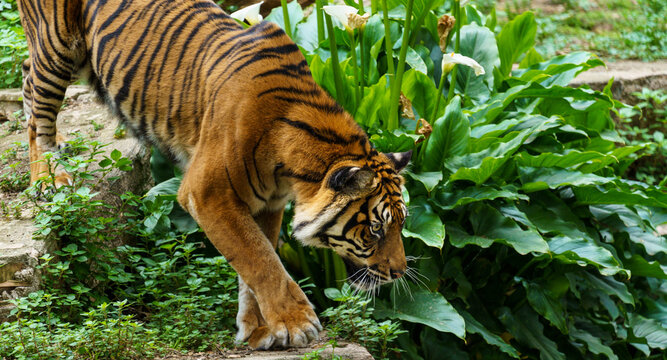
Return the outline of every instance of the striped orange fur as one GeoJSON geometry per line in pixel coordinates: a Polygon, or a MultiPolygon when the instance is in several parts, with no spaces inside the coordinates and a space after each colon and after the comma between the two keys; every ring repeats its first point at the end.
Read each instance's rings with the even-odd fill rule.
{"type": "MultiPolygon", "coordinates": [[[[239,274],[238,339],[257,349],[275,346],[301,346],[316,337],[322,328],[306,296],[284,269],[275,251],[284,207],[288,201],[295,200],[294,236],[305,244],[331,248],[344,258],[352,283],[366,290],[400,277],[407,267],[400,233],[407,212],[401,196],[402,179],[398,173],[409,162],[410,153],[378,154],[351,116],[314,82],[302,53],[277,25],[266,22],[245,29],[209,0],[185,0],[17,0],[31,55],[24,65],[24,107],[28,119],[32,182],[49,170],[39,160],[45,151],[56,151],[60,142],[55,122],[67,85],[79,75],[88,79],[109,106],[135,135],[170,155],[185,171],[177,200],[196,219],[212,242],[239,274]]],[[[68,174],[58,174],[56,186],[68,183],[68,174]]]]}

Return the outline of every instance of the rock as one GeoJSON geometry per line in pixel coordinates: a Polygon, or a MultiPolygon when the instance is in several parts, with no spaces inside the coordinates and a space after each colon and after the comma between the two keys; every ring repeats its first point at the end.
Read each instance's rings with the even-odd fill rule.
{"type": "Polygon", "coordinates": [[[20,89],[0,89],[0,122],[9,120],[10,121],[15,121],[16,119],[14,114],[18,111],[22,109],[22,93],[20,89]]]}
{"type": "Polygon", "coordinates": [[[357,344],[343,342],[339,340],[337,348],[333,349],[330,344],[325,344],[319,343],[303,348],[291,348],[283,350],[268,351],[234,350],[227,350],[220,353],[209,352],[205,353],[181,354],[173,354],[158,359],[165,360],[206,360],[229,359],[256,360],[302,360],[306,354],[311,353],[318,352],[321,359],[331,359],[332,354],[351,360],[374,360],[373,356],[363,347],[357,344]]]}
{"type": "Polygon", "coordinates": [[[647,88],[655,90],[662,89],[667,89],[667,59],[654,62],[628,61],[608,62],[606,68],[602,67],[598,67],[582,73],[577,76],[569,85],[576,87],[585,84],[596,90],[602,90],[607,84],[610,79],[615,78],[611,89],[615,99],[631,104],[636,103],[636,98],[631,94],[634,92],[641,92],[642,88],[647,88]]]}

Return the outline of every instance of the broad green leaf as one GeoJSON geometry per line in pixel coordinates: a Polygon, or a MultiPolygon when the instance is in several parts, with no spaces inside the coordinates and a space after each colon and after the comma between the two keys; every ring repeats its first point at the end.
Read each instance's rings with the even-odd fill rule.
{"type": "Polygon", "coordinates": [[[544,59],[541,54],[539,54],[533,46],[524,56],[519,65],[520,70],[521,69],[529,67],[544,61],[544,59]]]}
{"type": "Polygon", "coordinates": [[[517,69],[512,71],[512,76],[520,79],[523,81],[534,81],[539,80],[545,86],[556,85],[565,86],[580,73],[594,67],[600,66],[604,66],[604,62],[599,59],[596,55],[586,52],[574,52],[565,55],[557,56],[546,61],[536,64],[524,69],[517,69]],[[546,73],[549,77],[543,80],[546,73]]]}
{"type": "MultiPolygon", "coordinates": [[[[432,116],[436,101],[439,94],[432,79],[420,72],[411,69],[405,72],[404,75],[401,86],[401,90],[406,97],[411,101],[413,106],[417,113],[417,118],[423,118],[428,119],[432,116]]],[[[441,99],[441,105],[445,101],[441,99]]],[[[444,110],[444,106],[441,106],[442,109],[440,111],[444,110]]]]}
{"type": "Polygon", "coordinates": [[[159,196],[171,200],[176,200],[177,195],[182,179],[178,177],[173,177],[169,179],[158,184],[149,190],[145,197],[149,198],[159,196]]]}
{"type": "MultiPolygon", "coordinates": [[[[428,73],[426,64],[417,51],[411,47],[408,48],[406,55],[405,61],[410,67],[412,69],[425,75],[429,74],[428,73]]],[[[393,52],[394,58],[399,59],[399,52],[393,52]]]]}
{"type": "Polygon", "coordinates": [[[660,349],[664,350],[667,349],[667,328],[663,327],[660,323],[652,319],[646,318],[638,314],[632,313],[628,313],[629,325],[635,337],[646,339],[648,346],[654,349],[660,349]]]}
{"type": "Polygon", "coordinates": [[[609,276],[622,272],[629,276],[628,272],[621,267],[619,263],[610,251],[603,247],[595,243],[593,239],[587,238],[572,238],[565,236],[557,236],[548,240],[550,251],[556,254],[555,258],[568,263],[576,263],[583,267],[590,264],[598,268],[602,275],[609,276]]]}
{"type": "Polygon", "coordinates": [[[378,151],[383,152],[404,152],[414,148],[415,140],[416,135],[412,134],[402,133],[397,129],[394,133],[387,131],[378,131],[378,133],[371,136],[370,140],[378,151]]]}
{"type": "Polygon", "coordinates": [[[426,189],[429,193],[432,192],[435,187],[440,184],[443,178],[443,174],[439,171],[431,172],[423,172],[415,173],[408,171],[404,171],[400,174],[409,177],[423,184],[426,189]]]}
{"type": "Polygon", "coordinates": [[[446,232],[448,236],[449,241],[454,247],[461,248],[465,247],[467,245],[474,245],[478,246],[482,248],[487,248],[494,243],[493,239],[488,238],[469,234],[456,223],[446,223],[446,232]]]}
{"type": "Polygon", "coordinates": [[[519,153],[514,158],[518,166],[527,167],[532,167],[536,168],[541,167],[548,167],[569,168],[581,164],[597,160],[606,158],[607,156],[601,153],[593,151],[586,151],[570,150],[559,154],[551,153],[542,153],[538,155],[532,155],[526,152],[519,153]]]}
{"type": "Polygon", "coordinates": [[[627,286],[623,283],[614,279],[613,277],[599,277],[584,271],[585,272],[571,273],[566,273],[565,275],[570,282],[570,288],[576,291],[581,291],[598,290],[607,295],[614,296],[618,298],[626,304],[630,304],[634,306],[635,300],[631,293],[628,291],[627,286]]]}
{"type": "Polygon", "coordinates": [[[578,187],[588,185],[598,185],[610,183],[613,179],[600,176],[593,174],[585,174],[578,171],[568,170],[556,168],[545,168],[519,167],[518,170],[521,181],[523,185],[522,189],[527,192],[531,192],[549,189],[556,189],[565,186],[571,186],[578,187]]]}
{"type": "Polygon", "coordinates": [[[643,257],[635,253],[632,257],[623,261],[626,268],[630,270],[633,276],[638,276],[651,277],[663,279],[667,279],[667,265],[664,265],[657,261],[648,261],[643,257]]]}
{"type": "Polygon", "coordinates": [[[587,186],[583,187],[572,188],[579,204],[614,204],[637,205],[652,206],[656,207],[667,208],[667,195],[657,190],[645,189],[629,189],[627,186],[622,188],[617,186],[607,189],[600,187],[587,186]]]}
{"type": "Polygon", "coordinates": [[[473,186],[468,186],[461,189],[455,190],[444,188],[436,193],[433,197],[434,204],[439,208],[443,210],[450,210],[467,204],[484,200],[491,200],[499,198],[506,200],[528,200],[527,196],[519,193],[517,188],[513,185],[507,185],[499,188],[483,185],[477,185],[473,186]]]}
{"type": "MultiPolygon", "coordinates": [[[[460,30],[460,49],[459,53],[475,60],[484,68],[486,74],[478,76],[474,74],[474,70],[465,66],[458,66],[456,82],[456,89],[460,94],[464,94],[472,99],[477,103],[481,103],[489,99],[490,93],[488,84],[493,84],[493,68],[499,65],[498,50],[494,34],[488,28],[479,26],[475,24],[463,25],[460,30]]],[[[448,48],[448,52],[455,51],[451,42],[448,48]]]]}
{"type": "Polygon", "coordinates": [[[511,219],[506,217],[496,209],[486,204],[476,203],[473,208],[470,217],[470,221],[473,227],[473,234],[477,236],[489,238],[512,247],[519,253],[523,255],[533,252],[538,253],[547,253],[549,249],[547,242],[542,238],[538,232],[532,229],[524,230],[520,227],[511,219]]]}
{"type": "Polygon", "coordinates": [[[449,303],[440,293],[434,293],[421,289],[409,293],[401,292],[397,293],[393,299],[393,308],[387,308],[383,309],[378,306],[375,311],[375,315],[382,318],[400,319],[405,321],[427,325],[438,331],[451,333],[462,339],[465,339],[465,322],[463,318],[449,303]]]}
{"type": "Polygon", "coordinates": [[[583,345],[585,345],[591,353],[600,355],[601,354],[605,355],[608,359],[613,360],[617,360],[618,356],[614,352],[612,348],[603,344],[600,338],[594,336],[588,332],[571,326],[569,332],[570,337],[576,340],[583,345]]]}
{"type": "Polygon", "coordinates": [[[550,323],[556,327],[564,334],[568,334],[567,320],[566,322],[567,313],[561,302],[557,299],[547,290],[538,284],[529,281],[524,279],[517,279],[520,280],[526,291],[528,301],[535,311],[551,322],[550,323]]]}
{"type": "Polygon", "coordinates": [[[537,23],[534,18],[534,14],[528,11],[523,13],[504,25],[502,29],[496,38],[497,42],[500,61],[500,72],[505,76],[509,75],[513,65],[521,55],[533,47],[537,30],[537,23]]]}
{"type": "Polygon", "coordinates": [[[424,197],[420,197],[415,199],[411,199],[409,209],[409,214],[402,232],[403,236],[417,238],[423,241],[426,245],[439,248],[443,246],[445,234],[445,228],[439,216],[435,213],[424,197]]]}
{"type": "MultiPolygon", "coordinates": [[[[300,4],[296,1],[292,1],[287,4],[288,13],[291,31],[292,35],[296,33],[297,24],[304,18],[304,15],[300,4]]],[[[282,7],[277,7],[272,9],[271,13],[265,18],[265,21],[273,22],[280,26],[284,31],[285,27],[285,24],[282,7]]]]}
{"type": "Polygon", "coordinates": [[[465,311],[459,311],[460,315],[465,319],[466,332],[480,335],[486,342],[499,348],[500,350],[514,358],[520,358],[520,354],[516,349],[506,342],[498,335],[492,332],[485,327],[469,313],[465,311]]]}
{"type": "Polygon", "coordinates": [[[517,133],[510,141],[496,143],[484,150],[476,153],[465,154],[461,156],[457,156],[445,162],[445,167],[453,173],[449,179],[450,181],[459,180],[467,180],[475,182],[477,184],[482,184],[487,180],[507,162],[523,142],[531,133],[532,129],[527,129],[517,133]]]}
{"type": "Polygon", "coordinates": [[[538,315],[532,311],[529,307],[525,305],[514,314],[506,307],[501,307],[499,311],[499,319],[508,329],[511,334],[521,343],[525,345],[538,350],[540,355],[540,359],[545,360],[566,360],[565,355],[559,351],[556,343],[545,336],[543,332],[543,325],[539,322],[538,315]]]}
{"type": "MultiPolygon", "coordinates": [[[[356,108],[355,119],[359,124],[362,124],[368,127],[376,126],[380,123],[387,123],[389,116],[390,91],[386,80],[386,76],[382,76],[377,83],[369,87],[364,88],[364,95],[362,99],[361,104],[356,108]]],[[[333,79],[331,76],[329,78],[333,79]]]]}
{"type": "MultiPolygon", "coordinates": [[[[298,23],[294,26],[296,30],[293,33],[294,42],[301,48],[307,52],[313,52],[318,46],[317,19],[316,13],[314,10],[305,20],[298,23]]],[[[290,16],[290,26],[294,20],[290,16]]],[[[326,34],[326,27],[325,32],[326,34]]]]}
{"type": "Polygon", "coordinates": [[[469,122],[466,117],[461,111],[460,104],[460,99],[457,95],[445,109],[445,114],[436,120],[432,125],[433,131],[422,147],[421,152],[421,167],[423,171],[441,171],[443,165],[446,160],[454,156],[461,154],[465,151],[468,141],[470,131],[469,122]]]}

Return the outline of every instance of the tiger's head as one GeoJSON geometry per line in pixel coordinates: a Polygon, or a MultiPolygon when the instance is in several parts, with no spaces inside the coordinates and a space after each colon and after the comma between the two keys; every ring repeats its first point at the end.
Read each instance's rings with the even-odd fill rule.
{"type": "Polygon", "coordinates": [[[328,171],[315,197],[296,204],[293,228],[293,236],[306,245],[331,248],[344,259],[351,284],[360,289],[369,290],[399,278],[406,272],[407,265],[401,235],[401,230],[407,215],[407,208],[403,200],[401,188],[404,179],[398,174],[409,162],[412,152],[400,153],[382,153],[372,150],[370,157],[362,160],[340,161],[328,171]]]}

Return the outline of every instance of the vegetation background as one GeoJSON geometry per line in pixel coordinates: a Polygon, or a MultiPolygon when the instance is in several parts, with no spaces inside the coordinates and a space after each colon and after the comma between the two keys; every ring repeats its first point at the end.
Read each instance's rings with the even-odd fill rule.
{"type": "MultiPolygon", "coordinates": [[[[356,294],[344,284],[346,275],[339,259],[329,251],[304,248],[290,238],[291,208],[287,209],[279,253],[295,278],[305,287],[333,334],[361,341],[379,358],[440,359],[444,353],[450,358],[621,359],[664,358],[667,345],[667,240],[656,229],[667,220],[665,156],[665,91],[647,89],[637,95],[637,105],[630,107],[612,98],[609,85],[602,91],[567,86],[577,74],[604,63],[594,52],[608,59],[656,59],[665,57],[667,4],[666,0],[542,1],[536,10],[530,1],[378,0],[361,9],[371,15],[363,29],[347,29],[323,13],[319,0],[308,16],[295,1],[273,10],[266,20],[280,24],[303,50],[314,77],[367,131],[379,151],[415,150],[404,193],[410,212],[403,234],[410,261],[409,278],[371,294],[356,294]],[[442,59],[453,52],[475,59],[486,71],[480,75],[465,66],[441,67],[442,59]],[[447,13],[458,20],[448,36],[438,31],[438,19],[447,13]]],[[[198,227],[174,202],[180,173],[154,151],[151,168],[157,185],[147,194],[119,194],[125,204],[120,212],[95,198],[100,181],[114,169],[129,170],[129,161],[116,151],[100,162],[92,158],[103,146],[82,136],[72,141],[70,156],[49,158],[75,175],[76,185],[47,196],[46,203],[34,201],[39,235],[57,237],[62,249],[42,258],[45,289],[15,301],[14,321],[0,324],[0,357],[11,359],[75,358],[145,358],[174,350],[214,350],[231,346],[236,287],[234,272],[210,246],[198,227]],[[134,235],[135,242],[121,246],[108,245],[121,233],[134,235]]],[[[0,80],[7,88],[20,86],[20,62],[27,54],[14,0],[0,0],[0,80]]],[[[0,156],[4,168],[0,176],[3,191],[19,191],[27,187],[25,174],[14,170],[26,145],[18,144],[0,156]]],[[[2,204],[3,216],[13,216],[24,203],[2,204]]],[[[26,199],[36,199],[34,187],[26,189],[26,199]]]]}

